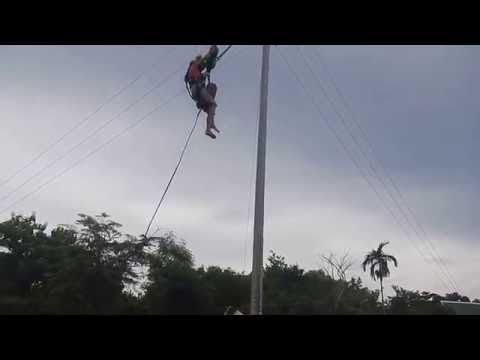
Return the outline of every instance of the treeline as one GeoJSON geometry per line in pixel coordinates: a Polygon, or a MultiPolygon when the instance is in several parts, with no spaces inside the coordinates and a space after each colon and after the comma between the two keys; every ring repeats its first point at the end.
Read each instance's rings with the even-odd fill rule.
{"type": "MultiPolygon", "coordinates": [[[[111,220],[106,213],[94,217],[81,214],[74,225],[59,225],[47,233],[47,225],[37,223],[35,216],[26,217],[14,214],[8,221],[0,223],[0,314],[223,314],[228,306],[248,314],[250,297],[250,275],[214,266],[206,267],[195,267],[193,253],[171,233],[159,237],[149,238],[131,236],[120,232],[121,225],[111,220]]],[[[370,290],[362,284],[360,278],[337,278],[323,269],[306,271],[295,265],[291,265],[281,256],[271,252],[265,267],[264,278],[264,314],[449,314],[440,303],[441,299],[470,301],[457,293],[444,296],[394,287],[396,295],[387,299],[384,306],[379,302],[379,290],[370,290]]]]}

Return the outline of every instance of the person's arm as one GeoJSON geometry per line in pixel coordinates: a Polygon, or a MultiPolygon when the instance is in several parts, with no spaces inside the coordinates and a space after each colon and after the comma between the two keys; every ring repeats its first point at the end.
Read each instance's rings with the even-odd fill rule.
{"type": "Polygon", "coordinates": [[[207,69],[207,72],[215,67],[216,57],[216,53],[212,53],[209,51],[206,55],[202,57],[202,59],[200,63],[201,65],[201,69],[207,69]]]}
{"type": "Polygon", "coordinates": [[[200,62],[199,67],[202,72],[205,68],[206,69],[208,62],[209,58],[209,54],[205,54],[207,55],[203,56],[200,62]]]}

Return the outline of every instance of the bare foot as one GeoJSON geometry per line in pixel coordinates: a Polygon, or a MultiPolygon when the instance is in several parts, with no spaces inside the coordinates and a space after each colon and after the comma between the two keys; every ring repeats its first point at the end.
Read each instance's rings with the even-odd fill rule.
{"type": "Polygon", "coordinates": [[[212,138],[212,139],[216,139],[216,137],[210,130],[206,130],[205,132],[205,136],[206,135],[212,138]]]}

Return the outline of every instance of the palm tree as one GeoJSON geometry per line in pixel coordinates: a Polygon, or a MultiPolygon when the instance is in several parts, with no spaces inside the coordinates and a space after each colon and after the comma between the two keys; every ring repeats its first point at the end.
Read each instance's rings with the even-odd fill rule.
{"type": "Polygon", "coordinates": [[[390,275],[390,271],[388,267],[388,262],[392,261],[397,268],[398,264],[397,259],[393,256],[383,252],[383,247],[387,245],[389,242],[380,243],[380,244],[376,250],[375,249],[370,252],[366,255],[364,260],[362,264],[363,270],[366,271],[367,266],[370,266],[370,275],[375,282],[377,278],[380,280],[381,289],[381,295],[382,307],[384,307],[383,283],[383,279],[388,277],[390,275]]]}

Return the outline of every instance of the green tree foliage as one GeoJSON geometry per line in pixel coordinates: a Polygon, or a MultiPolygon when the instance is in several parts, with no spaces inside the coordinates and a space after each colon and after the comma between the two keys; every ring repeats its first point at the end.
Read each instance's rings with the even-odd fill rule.
{"type": "Polygon", "coordinates": [[[10,220],[0,223],[0,311],[4,313],[30,312],[31,295],[35,288],[45,281],[49,264],[48,258],[49,254],[48,243],[48,236],[44,233],[46,225],[37,223],[34,215],[27,217],[13,215],[10,220]]]}
{"type": "Polygon", "coordinates": [[[207,312],[210,304],[206,287],[202,283],[201,278],[194,268],[194,261],[193,256],[183,243],[177,241],[173,234],[168,234],[167,236],[153,239],[157,242],[157,247],[154,253],[149,256],[148,259],[150,269],[148,277],[149,281],[145,287],[144,303],[148,313],[159,314],[199,314],[207,312]]]}
{"type": "Polygon", "coordinates": [[[461,295],[456,292],[452,293],[448,293],[443,300],[451,301],[470,302],[470,300],[468,297],[464,296],[461,295]]]}
{"type": "Polygon", "coordinates": [[[397,286],[392,286],[395,292],[395,296],[389,298],[388,313],[396,315],[441,315],[452,314],[449,310],[440,303],[441,300],[446,300],[446,299],[437,294],[427,292],[409,291],[397,286]]]}
{"type": "Polygon", "coordinates": [[[222,269],[216,266],[210,266],[205,270],[202,265],[197,271],[207,289],[212,302],[211,313],[220,314],[224,312],[226,308],[230,306],[241,311],[243,313],[248,313],[250,304],[250,276],[246,276],[242,274],[237,273],[231,269],[222,269]]]}
{"type": "Polygon", "coordinates": [[[106,214],[92,217],[81,214],[76,224],[81,228],[57,226],[49,235],[45,233],[46,225],[36,223],[35,216],[27,217],[15,216],[0,225],[0,245],[5,251],[0,254],[0,292],[1,296],[0,311],[18,313],[76,313],[80,314],[99,313],[122,313],[125,301],[124,286],[135,281],[136,275],[133,269],[134,265],[142,263],[144,248],[147,244],[130,236],[122,237],[118,230],[120,225],[110,220],[106,214]]]}
{"type": "MultiPolygon", "coordinates": [[[[39,224],[34,215],[27,217],[15,215],[0,225],[0,314],[223,314],[228,307],[248,313],[250,300],[250,276],[230,269],[223,269],[217,266],[196,267],[193,255],[183,242],[170,233],[154,238],[137,237],[120,233],[121,225],[111,220],[105,213],[95,216],[81,214],[73,226],[63,225],[53,227],[49,233],[46,224],[39,224]]],[[[363,286],[360,278],[347,279],[344,270],[349,268],[348,262],[340,262],[342,271],[335,273],[317,269],[307,271],[296,265],[288,264],[284,257],[271,251],[264,272],[264,314],[382,314],[382,307],[378,300],[380,293],[363,286]]],[[[440,300],[469,301],[467,297],[454,293],[442,296],[425,292],[410,291],[394,286],[395,296],[389,297],[384,310],[389,314],[448,314],[447,310],[440,304],[440,300]]],[[[371,253],[364,265],[369,264],[371,274],[382,280],[389,273],[379,261],[395,259],[382,251],[384,244],[371,253]]]]}
{"type": "Polygon", "coordinates": [[[264,314],[345,314],[378,313],[377,301],[378,293],[370,291],[362,285],[360,279],[353,278],[349,281],[336,280],[321,270],[304,271],[296,265],[288,265],[284,258],[272,252],[265,270],[264,293],[264,314]],[[338,297],[338,290],[341,286],[343,294],[339,301],[338,297]]]}

